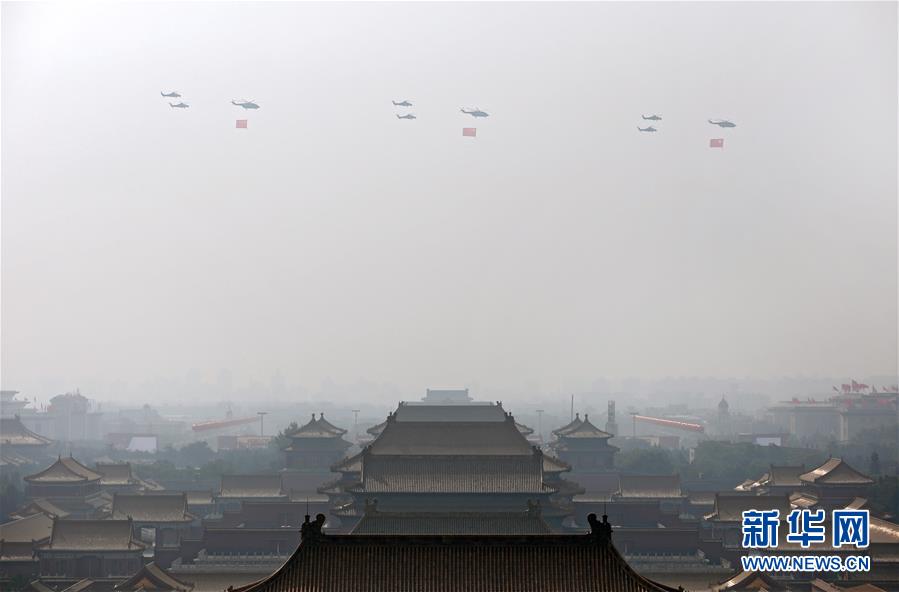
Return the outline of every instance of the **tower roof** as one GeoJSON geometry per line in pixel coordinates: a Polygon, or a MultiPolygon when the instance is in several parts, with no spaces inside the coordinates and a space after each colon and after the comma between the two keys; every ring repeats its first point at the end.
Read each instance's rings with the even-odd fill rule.
{"type": "Polygon", "coordinates": [[[0,418],[0,444],[7,446],[45,447],[54,441],[29,430],[21,421],[19,416],[0,418]]]}
{"type": "Polygon", "coordinates": [[[583,423],[579,416],[579,413],[576,413],[575,418],[570,422],[564,426],[552,431],[553,435],[561,435],[579,427],[583,423]]]}
{"type": "Polygon", "coordinates": [[[24,477],[27,482],[36,483],[51,483],[55,484],[76,483],[81,483],[99,481],[102,477],[101,475],[81,464],[72,457],[59,457],[53,464],[38,473],[24,477]]]}
{"type": "Polygon", "coordinates": [[[570,428],[567,426],[557,431],[557,434],[561,439],[566,438],[600,438],[607,439],[614,436],[598,428],[590,422],[587,413],[582,421],[576,425],[569,424],[570,428]]]}
{"type": "Polygon", "coordinates": [[[322,412],[317,420],[313,412],[310,421],[302,426],[296,431],[289,435],[292,438],[338,438],[345,434],[347,430],[335,426],[325,419],[322,412]]]}
{"type": "Polygon", "coordinates": [[[514,455],[531,456],[534,452],[533,447],[517,428],[511,416],[506,416],[508,420],[501,422],[412,422],[390,421],[381,434],[367,449],[370,454],[375,455],[514,455]]]}

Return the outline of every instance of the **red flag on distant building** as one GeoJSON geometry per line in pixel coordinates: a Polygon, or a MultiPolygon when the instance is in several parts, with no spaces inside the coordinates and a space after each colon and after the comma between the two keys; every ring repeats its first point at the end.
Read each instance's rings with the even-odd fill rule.
{"type": "Polygon", "coordinates": [[[724,144],[724,139],[722,138],[713,138],[715,139],[710,139],[710,145],[709,143],[710,148],[723,148],[724,144]]]}
{"type": "Polygon", "coordinates": [[[476,137],[476,128],[463,128],[462,133],[463,136],[474,137],[476,137]]]}
{"type": "Polygon", "coordinates": [[[237,120],[236,123],[236,128],[247,129],[248,125],[247,127],[248,120],[243,119],[245,120],[237,120]]]}

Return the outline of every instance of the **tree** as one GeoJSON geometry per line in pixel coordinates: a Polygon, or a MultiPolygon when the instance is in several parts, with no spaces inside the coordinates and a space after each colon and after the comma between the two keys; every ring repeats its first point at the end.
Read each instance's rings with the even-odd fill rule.
{"type": "Polygon", "coordinates": [[[179,464],[183,466],[200,467],[210,462],[215,457],[215,453],[211,449],[206,441],[201,440],[187,445],[179,449],[178,453],[179,459],[179,464]]]}
{"type": "Polygon", "coordinates": [[[870,458],[869,471],[871,476],[878,476],[881,472],[879,456],[877,451],[873,451],[870,458]]]}
{"type": "Polygon", "coordinates": [[[23,504],[23,493],[19,486],[19,476],[16,472],[10,473],[7,472],[0,475],[0,520],[5,521],[9,514],[23,504]]]}
{"type": "Polygon", "coordinates": [[[285,429],[280,431],[276,436],[271,439],[268,446],[280,451],[287,447],[291,442],[290,436],[299,430],[299,426],[297,422],[293,420],[285,429]]]}
{"type": "Polygon", "coordinates": [[[647,449],[637,449],[620,453],[616,455],[616,464],[620,469],[636,473],[654,475],[672,475],[675,471],[675,465],[673,461],[671,453],[658,447],[647,449]]]}

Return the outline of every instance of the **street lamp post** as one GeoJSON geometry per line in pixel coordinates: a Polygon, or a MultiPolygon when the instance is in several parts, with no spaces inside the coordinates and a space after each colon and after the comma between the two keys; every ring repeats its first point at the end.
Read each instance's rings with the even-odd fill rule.
{"type": "Polygon", "coordinates": [[[352,411],[354,415],[354,438],[356,443],[358,443],[358,413],[361,411],[357,409],[352,410],[352,411]]]}
{"type": "Polygon", "coordinates": [[[542,415],[545,411],[541,409],[539,409],[535,411],[538,415],[538,435],[539,433],[541,443],[543,442],[542,425],[542,415]]]}

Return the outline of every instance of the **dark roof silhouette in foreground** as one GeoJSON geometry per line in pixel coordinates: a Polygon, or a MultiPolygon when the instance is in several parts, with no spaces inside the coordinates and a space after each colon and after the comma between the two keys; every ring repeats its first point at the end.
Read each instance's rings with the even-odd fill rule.
{"type": "Polygon", "coordinates": [[[589,592],[673,592],[677,590],[657,583],[635,573],[611,543],[612,529],[605,516],[601,522],[590,514],[591,533],[571,535],[480,535],[476,536],[404,535],[329,535],[321,533],[326,517],[320,513],[314,522],[307,521],[302,528],[302,542],[289,560],[274,574],[255,583],[238,588],[232,588],[230,592],[281,592],[381,590],[414,590],[424,592],[478,592],[567,590],[589,592]]]}

